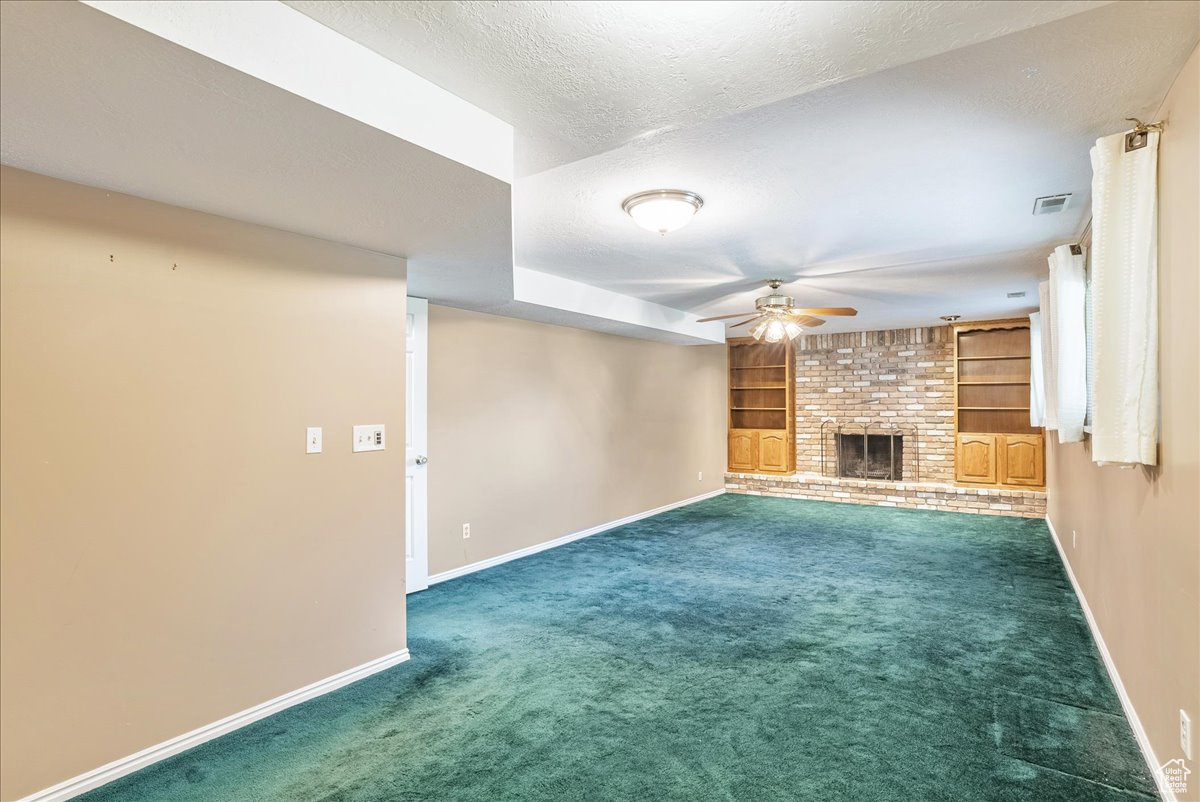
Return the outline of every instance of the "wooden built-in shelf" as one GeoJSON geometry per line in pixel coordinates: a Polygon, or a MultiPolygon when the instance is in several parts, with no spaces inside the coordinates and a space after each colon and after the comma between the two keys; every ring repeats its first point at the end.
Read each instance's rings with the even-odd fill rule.
{"type": "Polygon", "coordinates": [[[956,357],[960,361],[1000,360],[1030,359],[1030,355],[1026,354],[1024,355],[1001,355],[956,357]]]}
{"type": "Polygon", "coordinates": [[[960,406],[957,408],[961,411],[1028,411],[1030,407],[1008,406],[1000,406],[970,407],[960,406]]]}
{"type": "Polygon", "coordinates": [[[791,343],[762,343],[747,337],[729,341],[728,469],[736,472],[791,473],[795,471],[795,417],[794,350],[791,343]],[[740,371],[775,371],[771,373],[749,374],[740,371]]]}
{"type": "Polygon", "coordinates": [[[955,365],[955,474],[957,482],[977,486],[1040,488],[1044,486],[1044,437],[1041,429],[1030,424],[1028,395],[1031,340],[1027,318],[959,324],[954,325],[955,365]]]}

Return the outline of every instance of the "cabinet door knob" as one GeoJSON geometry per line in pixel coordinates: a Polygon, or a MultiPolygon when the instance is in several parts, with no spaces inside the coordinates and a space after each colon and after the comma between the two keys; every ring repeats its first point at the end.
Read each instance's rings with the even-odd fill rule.
{"type": "Polygon", "coordinates": [[[415,463],[418,465],[424,465],[428,463],[428,456],[420,455],[415,458],[415,463]]]}

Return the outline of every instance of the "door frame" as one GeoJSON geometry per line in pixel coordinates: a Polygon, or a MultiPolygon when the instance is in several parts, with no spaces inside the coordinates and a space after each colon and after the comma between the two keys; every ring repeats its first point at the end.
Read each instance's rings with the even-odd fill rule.
{"type": "Polygon", "coordinates": [[[427,469],[428,439],[427,399],[428,389],[428,300],[410,297],[407,299],[405,384],[406,402],[405,473],[405,593],[421,591],[428,587],[428,484],[427,469]]]}

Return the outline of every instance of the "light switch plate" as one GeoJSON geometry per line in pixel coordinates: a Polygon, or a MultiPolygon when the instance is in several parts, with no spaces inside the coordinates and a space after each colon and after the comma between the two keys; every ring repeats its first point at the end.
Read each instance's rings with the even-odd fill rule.
{"type": "Polygon", "coordinates": [[[368,425],[354,425],[353,430],[353,452],[376,451],[385,450],[385,426],[381,424],[370,424],[368,425]]]}
{"type": "Polygon", "coordinates": [[[322,452],[322,427],[308,427],[306,431],[306,453],[312,454],[322,452]]]}

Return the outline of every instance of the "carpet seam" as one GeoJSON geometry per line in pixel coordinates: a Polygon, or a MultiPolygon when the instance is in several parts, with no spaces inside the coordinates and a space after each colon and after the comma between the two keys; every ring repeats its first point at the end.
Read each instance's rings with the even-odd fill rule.
{"type": "Polygon", "coordinates": [[[1114,786],[1101,781],[1095,780],[1038,763],[1009,753],[1001,748],[1000,754],[1012,760],[1049,771],[1062,776],[1069,777],[1098,786],[1104,787],[1117,792],[1133,794],[1153,800],[1159,799],[1157,796],[1133,789],[1114,786]]]}
{"type": "Polygon", "coordinates": [[[1091,707],[1053,698],[1029,695],[1015,690],[1007,690],[1008,686],[1001,686],[997,691],[1028,699],[1049,702],[1081,710],[1100,714],[1125,721],[1125,716],[1121,713],[1115,713],[1099,708],[1091,707]]]}

